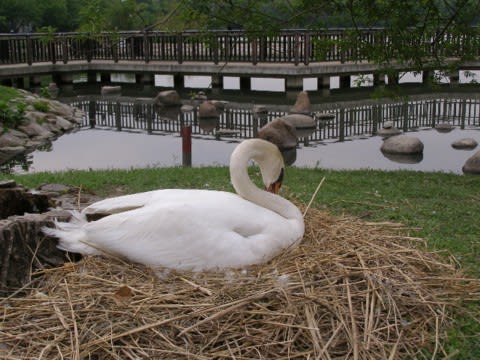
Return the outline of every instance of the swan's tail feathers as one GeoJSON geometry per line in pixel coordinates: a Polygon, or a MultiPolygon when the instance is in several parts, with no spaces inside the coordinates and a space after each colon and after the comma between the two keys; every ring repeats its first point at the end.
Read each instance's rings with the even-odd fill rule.
{"type": "Polygon", "coordinates": [[[88,244],[88,240],[84,225],[87,224],[87,220],[83,215],[76,211],[72,211],[72,217],[70,222],[60,222],[56,220],[54,222],[54,228],[47,227],[43,227],[42,230],[46,235],[58,238],[59,240],[57,247],[62,250],[74,253],[78,253],[84,255],[98,255],[102,252],[88,244]]]}

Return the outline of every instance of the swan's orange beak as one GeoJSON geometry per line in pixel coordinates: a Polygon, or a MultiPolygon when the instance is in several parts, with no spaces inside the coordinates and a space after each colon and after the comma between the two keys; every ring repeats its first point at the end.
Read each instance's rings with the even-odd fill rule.
{"type": "Polygon", "coordinates": [[[268,186],[267,191],[276,194],[278,194],[280,190],[282,183],[281,181],[276,181],[268,186]]]}

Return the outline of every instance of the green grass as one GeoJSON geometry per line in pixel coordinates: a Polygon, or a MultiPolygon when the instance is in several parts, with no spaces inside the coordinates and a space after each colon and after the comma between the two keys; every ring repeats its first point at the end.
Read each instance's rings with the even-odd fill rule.
{"type": "Polygon", "coordinates": [[[8,102],[11,100],[21,96],[19,92],[15,89],[13,88],[0,85],[0,101],[8,102]]]}
{"type": "MultiPolygon", "coordinates": [[[[325,181],[312,205],[319,208],[326,208],[334,214],[347,214],[354,215],[369,221],[388,221],[399,222],[411,228],[410,235],[425,238],[429,250],[438,250],[455,256],[469,276],[480,278],[480,176],[461,176],[453,174],[404,171],[389,172],[368,170],[354,171],[329,171],[318,169],[287,168],[283,192],[307,204],[321,179],[325,176],[325,181]]],[[[228,176],[228,169],[223,167],[197,168],[179,168],[175,168],[98,171],[72,171],[53,173],[43,173],[14,176],[0,175],[0,179],[11,178],[28,187],[34,188],[43,183],[61,183],[81,186],[86,191],[91,191],[103,196],[121,193],[131,193],[161,188],[201,188],[232,191],[228,176]]],[[[472,319],[458,315],[455,319],[455,325],[449,333],[449,341],[446,347],[453,351],[460,351],[454,359],[480,359],[480,325],[472,319]]],[[[480,318],[480,304],[473,304],[470,309],[480,318]]],[[[251,174],[258,177],[258,170],[252,169],[251,174]]]]}

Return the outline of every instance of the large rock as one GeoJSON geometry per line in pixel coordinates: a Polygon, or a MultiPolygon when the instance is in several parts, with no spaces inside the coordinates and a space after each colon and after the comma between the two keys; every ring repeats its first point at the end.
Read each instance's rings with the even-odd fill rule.
{"type": "Polygon", "coordinates": [[[296,148],[297,144],[297,136],[296,131],[293,125],[282,118],[277,118],[263,126],[258,132],[258,137],[262,139],[266,140],[276,145],[282,151],[289,149],[296,148]]]}
{"type": "Polygon", "coordinates": [[[0,148],[9,147],[15,147],[24,146],[28,140],[28,136],[22,132],[17,130],[11,129],[9,129],[4,133],[0,135],[0,148]]]}
{"type": "Polygon", "coordinates": [[[47,139],[53,136],[53,133],[49,131],[43,127],[36,121],[29,121],[27,124],[19,126],[18,129],[27,135],[31,138],[36,138],[47,139]]]}
{"type": "Polygon", "coordinates": [[[397,135],[385,139],[381,147],[381,151],[385,153],[392,154],[419,154],[423,153],[424,146],[422,142],[416,137],[405,135],[397,135]]]}
{"type": "Polygon", "coordinates": [[[180,106],[182,105],[180,96],[179,95],[176,90],[166,90],[158,93],[154,100],[154,104],[157,106],[180,106]]]}
{"type": "Polygon", "coordinates": [[[282,117],[285,120],[294,126],[296,133],[297,137],[302,138],[307,137],[316,130],[316,121],[310,116],[302,114],[289,114],[282,117]]]}
{"type": "Polygon", "coordinates": [[[451,131],[456,127],[454,126],[448,122],[442,122],[435,125],[435,129],[439,132],[443,133],[447,133],[451,131]]]}
{"type": "Polygon", "coordinates": [[[295,114],[311,114],[312,110],[311,109],[311,103],[307,92],[305,91],[301,91],[297,96],[296,101],[292,108],[290,109],[290,113],[295,114]]]}
{"type": "Polygon", "coordinates": [[[475,148],[478,144],[478,143],[475,139],[471,138],[464,138],[454,141],[451,145],[452,147],[456,149],[461,149],[470,150],[475,148]]]}
{"type": "Polygon", "coordinates": [[[469,157],[462,168],[462,171],[467,174],[480,174],[480,151],[475,152],[470,158],[469,157]]]}
{"type": "Polygon", "coordinates": [[[106,96],[117,96],[121,95],[122,90],[121,86],[102,86],[101,91],[101,95],[106,96]]]}
{"type": "Polygon", "coordinates": [[[217,108],[213,102],[209,101],[204,101],[199,105],[198,110],[198,114],[200,118],[216,118],[220,116],[219,112],[217,108]]]}
{"type": "Polygon", "coordinates": [[[395,127],[393,123],[394,122],[388,121],[383,124],[382,128],[377,131],[377,135],[384,137],[389,137],[401,134],[403,132],[402,131],[395,127]]]}

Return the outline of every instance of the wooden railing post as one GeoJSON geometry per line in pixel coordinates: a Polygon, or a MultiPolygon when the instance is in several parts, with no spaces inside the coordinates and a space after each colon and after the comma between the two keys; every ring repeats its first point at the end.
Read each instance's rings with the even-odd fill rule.
{"type": "Polygon", "coordinates": [[[177,53],[177,60],[179,64],[182,64],[183,62],[183,38],[182,33],[178,33],[176,37],[177,53]]]}
{"type": "Polygon", "coordinates": [[[304,35],[304,61],[303,61],[305,65],[309,65],[311,53],[311,35],[309,32],[305,32],[304,35]]]}
{"type": "Polygon", "coordinates": [[[148,32],[147,30],[144,31],[143,40],[143,46],[145,62],[148,63],[150,60],[150,46],[148,32]]]}
{"type": "Polygon", "coordinates": [[[63,37],[62,38],[62,59],[64,64],[68,63],[68,48],[67,37],[65,36],[63,37]]]}
{"type": "Polygon", "coordinates": [[[252,52],[252,64],[255,65],[258,63],[258,39],[256,35],[251,42],[252,52]]]}
{"type": "Polygon", "coordinates": [[[300,41],[300,37],[298,32],[296,32],[294,36],[294,64],[297,66],[299,63],[300,62],[299,57],[300,41]]]}
{"type": "Polygon", "coordinates": [[[26,56],[28,65],[32,65],[33,61],[33,55],[32,40],[30,35],[27,35],[26,38],[26,47],[27,45],[26,52],[26,56]]]}

